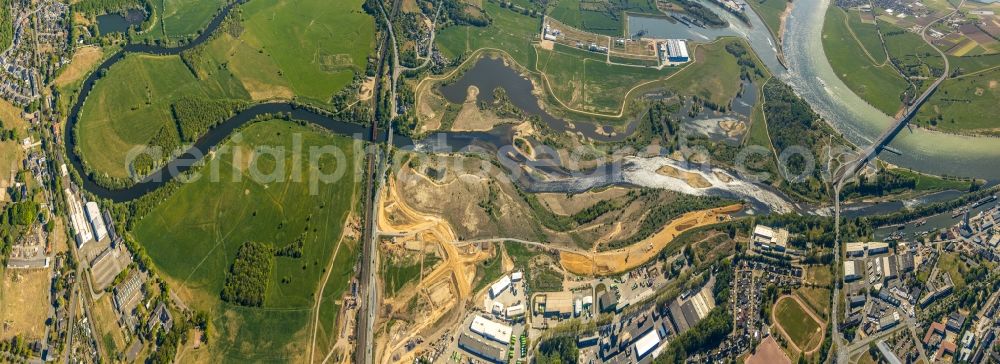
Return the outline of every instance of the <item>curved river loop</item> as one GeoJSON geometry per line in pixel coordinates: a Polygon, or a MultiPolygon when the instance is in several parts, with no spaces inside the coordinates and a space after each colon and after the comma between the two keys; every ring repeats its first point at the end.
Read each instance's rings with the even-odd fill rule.
{"type": "MultiPolygon", "coordinates": [[[[752,212],[788,211],[823,212],[822,208],[798,205],[782,193],[766,185],[739,180],[733,173],[715,168],[675,161],[661,157],[627,157],[612,166],[581,172],[566,171],[558,161],[540,161],[527,159],[511,146],[513,131],[508,124],[486,132],[439,132],[417,142],[395,134],[391,140],[396,147],[425,151],[469,151],[493,153],[512,174],[528,163],[538,174],[517,173],[511,178],[529,192],[579,192],[610,185],[624,185],[663,188],[696,195],[712,195],[748,200],[752,212]],[[712,185],[706,188],[693,188],[679,179],[662,175],[655,171],[667,165],[679,170],[699,174],[712,185]]],[[[789,84],[822,116],[853,143],[861,145],[875,137],[890,120],[854,94],[836,77],[825,58],[820,40],[823,17],[829,0],[816,1],[796,1],[786,27],[783,44],[788,70],[778,62],[775,44],[760,18],[752,15],[750,27],[713,4],[701,1],[729,21],[730,28],[688,30],[685,36],[696,41],[704,41],[727,35],[737,35],[746,38],[771,72],[789,84]]],[[[238,1],[225,6],[199,36],[190,42],[174,48],[131,43],[103,62],[84,82],[68,117],[65,138],[69,160],[83,180],[83,188],[96,196],[118,202],[134,200],[164,185],[191,168],[204,155],[240,127],[262,115],[279,113],[323,127],[335,133],[363,140],[370,132],[370,128],[284,102],[262,103],[247,108],[210,130],[183,153],[149,176],[127,188],[113,189],[102,186],[86,174],[81,157],[76,154],[74,130],[82,107],[100,76],[128,53],[175,55],[199,45],[209,39],[231,9],[244,1],[238,1]]],[[[888,157],[890,162],[925,172],[954,175],[970,175],[982,178],[999,178],[1000,170],[983,168],[1000,156],[1000,139],[962,137],[918,130],[912,133],[904,132],[891,144],[904,155],[888,157]]],[[[629,16],[630,27],[642,26],[655,36],[660,32],[683,31],[669,23],[658,24],[655,19],[629,16]]],[[[542,119],[556,130],[565,130],[564,121],[542,114],[542,119]]]]}

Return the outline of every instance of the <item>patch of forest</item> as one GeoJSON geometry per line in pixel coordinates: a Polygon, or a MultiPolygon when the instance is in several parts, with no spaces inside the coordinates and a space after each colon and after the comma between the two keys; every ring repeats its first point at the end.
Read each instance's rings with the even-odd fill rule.
{"type": "Polygon", "coordinates": [[[227,273],[221,297],[224,301],[245,306],[263,306],[267,287],[272,267],[272,258],[273,252],[271,248],[263,243],[253,242],[246,242],[238,249],[234,262],[227,273]]]}

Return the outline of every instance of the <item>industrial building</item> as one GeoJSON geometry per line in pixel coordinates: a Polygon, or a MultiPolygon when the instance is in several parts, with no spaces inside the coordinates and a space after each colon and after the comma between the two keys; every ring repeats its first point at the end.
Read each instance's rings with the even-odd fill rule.
{"type": "Polygon", "coordinates": [[[142,287],[142,280],[139,274],[133,271],[124,281],[114,288],[114,302],[117,309],[123,313],[129,313],[137,305],[140,295],[140,291],[142,287]]]}
{"type": "Polygon", "coordinates": [[[669,39],[660,44],[660,52],[661,58],[666,60],[666,62],[673,63],[684,63],[690,61],[690,60],[686,44],[686,40],[678,39],[669,39]]]}
{"type": "Polygon", "coordinates": [[[509,344],[513,329],[509,326],[499,323],[498,323],[477,315],[473,320],[470,326],[470,330],[488,339],[505,344],[505,345],[509,344]]]}
{"type": "Polygon", "coordinates": [[[473,354],[486,361],[494,363],[507,363],[506,350],[489,344],[488,343],[463,333],[460,336],[458,343],[459,347],[473,354]]]}
{"type": "Polygon", "coordinates": [[[495,298],[501,294],[510,286],[511,282],[510,276],[505,275],[500,279],[491,285],[489,292],[491,298],[495,298]]]}
{"type": "Polygon", "coordinates": [[[99,206],[96,202],[91,201],[86,203],[85,207],[85,211],[94,235],[94,241],[102,241],[108,236],[108,232],[105,226],[99,206]]]}
{"type": "Polygon", "coordinates": [[[83,205],[73,192],[69,188],[65,188],[65,193],[67,197],[67,204],[70,220],[77,246],[79,248],[83,247],[88,242],[93,241],[93,234],[85,216],[83,205]]]}
{"type": "Polygon", "coordinates": [[[844,261],[844,282],[850,282],[859,279],[860,277],[857,272],[857,262],[852,260],[844,261]]]}
{"type": "Polygon", "coordinates": [[[895,326],[899,323],[900,319],[899,313],[894,311],[890,314],[886,314],[879,319],[878,326],[879,331],[884,331],[889,329],[895,326]]]}
{"type": "Polygon", "coordinates": [[[875,255],[879,254],[888,253],[889,249],[888,243],[882,242],[870,242],[866,244],[869,255],[875,255]]]}
{"type": "Polygon", "coordinates": [[[642,358],[653,351],[657,347],[659,346],[661,338],[660,337],[656,330],[651,330],[645,334],[635,341],[634,345],[636,352],[636,358],[642,358]]]}
{"type": "Polygon", "coordinates": [[[525,306],[522,304],[518,304],[506,308],[506,318],[509,320],[525,316],[525,306]]]}
{"type": "Polygon", "coordinates": [[[883,275],[883,278],[887,280],[895,278],[898,274],[897,267],[897,263],[895,257],[885,256],[879,259],[879,264],[881,264],[882,268],[881,270],[883,275]]]}
{"type": "Polygon", "coordinates": [[[787,248],[787,243],[789,235],[788,231],[784,229],[776,229],[762,225],[756,225],[753,233],[752,240],[755,246],[765,250],[771,250],[780,252],[784,252],[787,248]]]}
{"type": "Polygon", "coordinates": [[[865,253],[865,243],[861,242],[850,242],[852,243],[847,243],[846,248],[846,253],[848,257],[863,257],[865,253]]]}
{"type": "Polygon", "coordinates": [[[553,293],[549,293],[545,294],[544,309],[543,314],[546,316],[553,316],[568,317],[573,313],[574,305],[573,295],[569,292],[557,292],[553,293]]]}

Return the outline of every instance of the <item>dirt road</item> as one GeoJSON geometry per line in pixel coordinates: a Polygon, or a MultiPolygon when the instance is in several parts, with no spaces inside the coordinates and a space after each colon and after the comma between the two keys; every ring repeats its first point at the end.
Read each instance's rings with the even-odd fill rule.
{"type": "Polygon", "coordinates": [[[562,251],[559,256],[563,267],[569,272],[580,275],[607,275],[625,272],[644,264],[655,257],[665,247],[684,231],[729,220],[729,214],[742,210],[743,206],[738,204],[707,210],[689,212],[671,221],[659,231],[650,237],[627,247],[611,251],[586,253],[562,251]]]}

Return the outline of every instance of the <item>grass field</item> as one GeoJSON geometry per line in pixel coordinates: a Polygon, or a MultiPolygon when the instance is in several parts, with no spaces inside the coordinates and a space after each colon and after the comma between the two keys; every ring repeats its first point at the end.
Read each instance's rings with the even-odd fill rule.
{"type": "Polygon", "coordinates": [[[901,106],[901,94],[908,88],[908,83],[898,73],[887,60],[887,56],[881,45],[874,25],[861,23],[859,16],[855,12],[848,13],[836,6],[830,6],[826,14],[822,39],[825,53],[834,71],[849,88],[870,104],[888,115],[894,115],[901,106]]]}
{"type": "Polygon", "coordinates": [[[443,54],[448,57],[457,57],[467,52],[471,52],[481,48],[492,48],[505,51],[520,65],[527,67],[534,65],[535,53],[532,41],[537,40],[541,22],[541,18],[534,18],[499,7],[496,3],[488,1],[483,3],[484,10],[492,17],[492,25],[485,27],[459,26],[452,26],[439,31],[435,39],[443,54]]]}
{"type": "Polygon", "coordinates": [[[202,31],[227,1],[223,0],[151,0],[152,5],[155,9],[156,15],[155,23],[143,35],[145,39],[153,40],[164,39],[176,41],[188,38],[192,38],[202,31]]]}
{"type": "Polygon", "coordinates": [[[641,83],[664,77],[676,69],[655,70],[657,69],[610,65],[606,63],[603,55],[558,45],[553,51],[537,49],[539,55],[537,69],[545,75],[547,83],[553,94],[570,108],[594,112],[615,113],[620,110],[629,90],[641,83]]]}
{"type": "Polygon", "coordinates": [[[956,291],[963,289],[967,284],[965,278],[965,274],[969,271],[969,266],[963,261],[959,257],[957,253],[945,253],[940,256],[938,263],[939,269],[950,274],[956,291]]]}
{"type": "MultiPolygon", "coordinates": [[[[380,266],[381,270],[380,274],[385,286],[384,290],[388,296],[392,296],[408,283],[417,280],[421,275],[421,263],[419,259],[411,261],[386,261],[380,266]]],[[[423,262],[423,267],[428,268],[433,267],[440,259],[433,257],[426,257],[423,262]]]]}
{"type": "MultiPolygon", "coordinates": [[[[251,125],[241,132],[241,142],[227,142],[224,146],[251,158],[234,158],[232,153],[219,152],[207,168],[219,165],[218,182],[206,177],[183,186],[159,205],[137,224],[134,234],[147,251],[160,272],[168,278],[172,286],[193,308],[210,311],[218,332],[212,339],[214,355],[230,359],[255,360],[300,359],[305,349],[312,309],[319,282],[339,240],[345,219],[352,207],[358,185],[353,179],[356,166],[350,140],[327,132],[285,121],[266,121],[251,125]],[[220,296],[226,273],[240,245],[247,241],[256,241],[278,249],[300,238],[304,241],[302,258],[276,257],[262,308],[249,308],[222,303],[220,296]],[[332,145],[347,154],[341,162],[326,154],[314,168],[309,166],[307,156],[298,161],[289,152],[279,158],[259,147],[292,149],[293,134],[300,138],[303,151],[315,146],[332,145]],[[345,175],[334,182],[318,184],[315,194],[310,193],[309,178],[317,170],[331,174],[340,167],[345,175]],[[300,163],[304,177],[297,182],[293,176],[295,163],[300,163]],[[270,177],[274,182],[264,183],[268,178],[251,178],[256,172],[270,177]]],[[[340,266],[335,265],[324,297],[339,297],[353,269],[347,268],[356,258],[356,250],[346,249],[336,256],[340,266]]]]}
{"type": "Polygon", "coordinates": [[[661,14],[652,0],[559,0],[551,7],[548,15],[570,26],[595,33],[613,36],[622,36],[625,22],[625,11],[634,13],[661,14]]]}
{"type": "Polygon", "coordinates": [[[335,343],[338,332],[337,327],[338,314],[341,307],[338,303],[349,286],[351,277],[355,274],[354,269],[359,252],[359,243],[352,240],[345,240],[341,245],[337,253],[330,273],[330,277],[324,289],[322,300],[319,310],[319,324],[317,328],[317,353],[324,353],[329,351],[335,343]]]}
{"type": "MultiPolygon", "coordinates": [[[[367,56],[374,43],[374,19],[361,11],[362,0],[337,1],[333,2],[321,0],[256,0],[247,3],[244,9],[246,31],[240,36],[240,43],[260,50],[279,70],[280,76],[299,97],[326,104],[335,93],[351,82],[354,72],[364,72],[367,56]]],[[[263,79],[267,76],[257,73],[268,69],[251,57],[230,57],[228,60],[239,78],[252,80],[263,79]]]]}
{"type": "Polygon", "coordinates": [[[816,322],[812,317],[807,314],[799,303],[793,299],[787,297],[778,300],[775,305],[774,312],[777,322],[790,337],[790,338],[798,347],[804,351],[810,350],[819,344],[820,339],[822,335],[820,323],[816,322]]]}
{"type": "Polygon", "coordinates": [[[27,271],[17,270],[10,270],[0,267],[0,278],[3,282],[0,286],[0,322],[4,322],[5,328],[0,334],[0,339],[8,341],[15,336],[19,335],[28,340],[42,340],[45,336],[46,327],[45,322],[48,316],[48,310],[38,308],[49,307],[49,290],[51,282],[51,269],[27,271]]]}
{"type": "Polygon", "coordinates": [[[925,126],[928,120],[936,119],[931,125],[942,131],[984,131],[996,134],[1000,128],[1000,123],[995,116],[998,104],[1000,104],[1000,68],[960,78],[946,80],[935,93],[920,110],[916,118],[925,126]]]}
{"type": "Polygon", "coordinates": [[[954,57],[949,57],[950,65],[953,69],[960,70],[960,74],[967,74],[977,72],[996,67],[1000,67],[1000,54],[989,54],[989,55],[954,57]]]}
{"type": "Polygon", "coordinates": [[[892,172],[905,176],[913,176],[917,181],[914,189],[920,191],[956,190],[961,191],[968,191],[971,186],[971,182],[966,180],[958,180],[941,177],[922,174],[902,169],[896,169],[892,172]]]}
{"type": "Polygon", "coordinates": [[[538,49],[532,45],[537,39],[541,18],[533,18],[502,8],[491,2],[484,2],[484,8],[494,21],[489,27],[452,26],[440,31],[436,39],[444,55],[454,57],[483,48],[502,50],[522,67],[545,76],[550,94],[570,108],[589,112],[616,113],[620,110],[626,93],[637,84],[667,76],[677,69],[671,68],[659,71],[647,68],[612,65],[607,64],[605,55],[557,45],[553,50],[538,49]]]}
{"type": "Polygon", "coordinates": [[[147,145],[164,128],[177,129],[170,106],[184,96],[216,100],[244,100],[297,99],[306,103],[328,105],[333,95],[352,82],[354,73],[364,71],[368,53],[373,45],[373,19],[361,11],[361,0],[341,1],[330,3],[319,0],[255,0],[241,7],[245,30],[236,38],[226,32],[186,55],[194,68],[194,74],[178,56],[129,55],[109,69],[106,76],[98,81],[81,112],[78,128],[79,145],[84,159],[93,170],[118,178],[130,176],[123,156],[134,147],[147,145]]]}
{"type": "Polygon", "coordinates": [[[796,289],[796,294],[815,312],[822,318],[829,321],[829,316],[831,295],[831,291],[827,288],[807,287],[803,287],[797,290],[796,289]]]}
{"type": "Polygon", "coordinates": [[[666,82],[668,87],[684,95],[696,95],[704,99],[709,100],[718,105],[728,105],[731,100],[735,98],[740,89],[740,77],[741,69],[738,63],[738,59],[726,50],[726,45],[732,43],[739,43],[740,41],[732,39],[728,39],[709,44],[699,45],[694,52],[697,61],[686,68],[666,82]]]}
{"type": "Polygon", "coordinates": [[[788,4],[788,0],[747,0],[747,2],[751,7],[762,19],[772,33],[772,34],[776,40],[781,37],[776,33],[780,31],[781,21],[781,16],[784,12],[788,4]]]}
{"type": "Polygon", "coordinates": [[[229,72],[220,72],[205,80],[197,80],[178,56],[153,56],[132,54],[110,68],[106,76],[97,81],[82,110],[77,128],[80,151],[91,168],[114,177],[129,177],[125,159],[128,152],[135,147],[148,145],[154,136],[163,128],[177,130],[170,106],[182,97],[192,96],[213,98],[248,99],[248,93],[229,72]]]}

